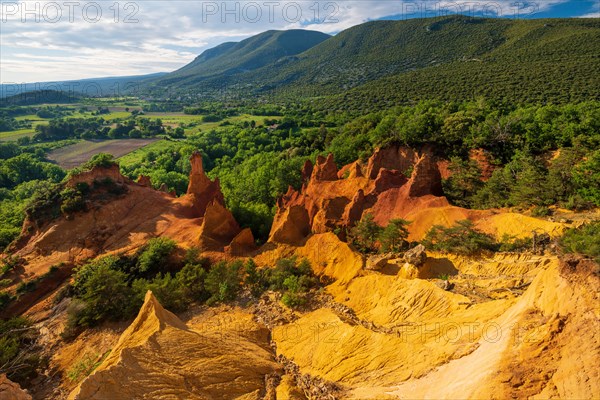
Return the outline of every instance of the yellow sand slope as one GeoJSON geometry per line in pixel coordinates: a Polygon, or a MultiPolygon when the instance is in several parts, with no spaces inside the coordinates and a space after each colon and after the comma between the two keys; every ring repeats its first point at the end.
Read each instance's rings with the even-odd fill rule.
{"type": "Polygon", "coordinates": [[[231,317],[237,323],[221,325],[216,321],[208,321],[200,326],[189,328],[173,314],[165,310],[149,291],[138,317],[122,335],[109,357],[70,395],[71,399],[127,399],[132,398],[173,399],[209,399],[260,398],[265,390],[264,376],[279,369],[268,350],[268,332],[253,322],[249,314],[233,311],[231,317]]]}
{"type": "MultiPolygon", "coordinates": [[[[294,361],[305,373],[341,384],[346,389],[344,398],[401,398],[405,399],[430,398],[600,398],[600,294],[600,281],[597,275],[562,265],[555,257],[501,254],[487,260],[435,254],[426,263],[450,263],[457,273],[449,279],[458,286],[450,292],[438,287],[439,280],[405,279],[398,275],[354,270],[354,277],[342,276],[347,283],[331,285],[327,289],[337,302],[353,310],[355,317],[349,318],[330,308],[322,308],[304,315],[293,323],[274,328],[273,335],[279,353],[294,361]]],[[[297,252],[315,262],[310,251],[301,247],[297,252]]],[[[335,261],[340,265],[355,265],[351,257],[335,261]]],[[[336,268],[317,268],[320,272],[336,274],[336,268]]],[[[330,252],[331,257],[340,257],[340,252],[330,252]]],[[[320,235],[319,241],[333,241],[320,235]]]]}

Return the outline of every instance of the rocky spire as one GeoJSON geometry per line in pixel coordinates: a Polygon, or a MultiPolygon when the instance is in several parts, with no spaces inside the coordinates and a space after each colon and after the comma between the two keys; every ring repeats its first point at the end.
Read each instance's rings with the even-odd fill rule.
{"type": "Polygon", "coordinates": [[[333,154],[329,154],[326,159],[322,156],[318,156],[316,163],[313,170],[311,179],[317,181],[333,181],[338,180],[338,172],[337,167],[334,160],[333,154]]]}
{"type": "Polygon", "coordinates": [[[200,194],[204,193],[209,186],[213,183],[207,176],[204,171],[202,157],[199,151],[194,151],[190,159],[191,167],[191,171],[189,177],[189,186],[188,184],[187,194],[200,194]]]}
{"type": "Polygon", "coordinates": [[[209,203],[214,202],[224,205],[224,199],[218,179],[211,181],[205,173],[204,171],[201,154],[197,151],[195,151],[190,158],[191,165],[191,169],[189,177],[189,182],[187,194],[193,201],[195,211],[199,216],[203,216],[209,203]]]}

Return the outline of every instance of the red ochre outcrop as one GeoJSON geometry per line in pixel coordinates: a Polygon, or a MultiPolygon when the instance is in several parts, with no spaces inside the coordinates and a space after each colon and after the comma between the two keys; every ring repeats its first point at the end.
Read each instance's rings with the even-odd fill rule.
{"type": "Polygon", "coordinates": [[[223,195],[221,191],[220,184],[218,178],[213,181],[210,180],[204,171],[201,154],[196,151],[193,154],[190,160],[191,164],[191,170],[189,178],[189,183],[186,196],[191,200],[199,216],[203,216],[210,202],[216,202],[224,206],[225,204],[223,195]]]}
{"type": "Polygon", "coordinates": [[[95,181],[101,181],[105,179],[110,178],[113,182],[121,184],[128,183],[132,183],[132,181],[122,175],[119,168],[118,164],[114,164],[109,167],[104,167],[98,166],[88,171],[84,171],[77,174],[72,175],[67,183],[67,186],[74,187],[80,183],[85,183],[90,186],[94,184],[95,181]]]}
{"type": "Polygon", "coordinates": [[[7,378],[5,374],[0,374],[0,400],[31,400],[32,396],[25,391],[21,389],[20,385],[16,383],[11,381],[7,378]]]}
{"type": "Polygon", "coordinates": [[[416,209],[427,207],[444,207],[450,205],[442,195],[442,176],[438,167],[438,160],[428,148],[420,152],[404,147],[389,147],[384,149],[378,149],[364,166],[360,161],[349,164],[338,171],[331,153],[327,158],[318,157],[314,166],[308,161],[304,166],[302,174],[305,181],[301,190],[297,192],[291,188],[278,202],[278,209],[271,232],[270,241],[298,245],[311,233],[323,233],[337,228],[352,227],[367,212],[373,213],[376,222],[384,227],[392,218],[403,218],[416,209]]]}
{"type": "Polygon", "coordinates": [[[148,187],[152,187],[151,179],[149,176],[143,175],[139,175],[137,182],[139,185],[148,187]]]}
{"type": "MultiPolygon", "coordinates": [[[[302,170],[303,184],[300,190],[289,189],[277,202],[277,210],[269,238],[270,242],[301,246],[310,234],[317,234],[339,230],[343,234],[344,230],[352,227],[367,213],[373,214],[375,223],[386,227],[390,220],[399,218],[411,221],[409,228],[409,241],[420,241],[433,225],[451,226],[460,220],[468,219],[474,222],[477,228],[499,238],[505,234],[522,237],[524,232],[530,232],[535,229],[554,236],[563,229],[558,224],[500,210],[473,210],[452,206],[443,195],[442,180],[450,175],[447,160],[437,158],[429,146],[418,151],[405,147],[392,146],[376,150],[366,163],[359,160],[343,167],[338,171],[332,155],[326,158],[318,157],[314,166],[307,160],[302,170]]],[[[492,166],[488,155],[481,151],[470,155],[482,166],[482,179],[490,175],[492,166]]]]}
{"type": "MultiPolygon", "coordinates": [[[[126,193],[105,202],[90,203],[89,210],[54,219],[25,222],[22,237],[11,251],[27,260],[26,272],[30,279],[44,274],[50,266],[62,263],[76,264],[106,254],[134,252],[151,238],[162,236],[171,238],[184,247],[198,246],[205,251],[222,251],[242,231],[230,211],[226,209],[218,181],[211,181],[204,173],[201,156],[196,152],[191,158],[192,168],[188,193],[178,198],[170,194],[152,188],[143,176],[137,183],[121,175],[118,166],[107,168],[95,168],[72,177],[66,185],[73,186],[81,182],[91,183],[108,178],[127,187],[126,193]]],[[[239,253],[249,243],[255,241],[248,230],[234,245],[239,253]]]]}

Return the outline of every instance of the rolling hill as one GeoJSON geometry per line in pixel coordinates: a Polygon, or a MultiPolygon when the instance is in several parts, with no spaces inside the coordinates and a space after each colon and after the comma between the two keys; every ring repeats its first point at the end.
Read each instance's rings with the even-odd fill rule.
{"type": "MultiPolygon", "coordinates": [[[[600,19],[556,19],[520,20],[475,18],[460,16],[401,21],[371,21],[343,31],[293,56],[282,57],[290,43],[280,39],[288,36],[283,32],[267,32],[235,44],[227,43],[205,52],[189,65],[154,82],[154,89],[174,88],[191,96],[201,93],[204,97],[233,96],[244,97],[250,95],[284,97],[295,99],[339,95],[324,103],[335,107],[344,102],[362,107],[394,104],[424,98],[452,98],[469,99],[480,95],[500,99],[508,97],[518,101],[570,101],[600,94],[600,57],[597,50],[600,46],[600,19]]],[[[300,50],[299,46],[287,51],[288,55],[300,50]]],[[[294,37],[304,31],[290,31],[294,37]]]]}
{"type": "Polygon", "coordinates": [[[267,66],[276,65],[286,58],[292,57],[307,50],[329,38],[330,36],[320,32],[301,30],[276,31],[271,30],[249,38],[238,43],[227,42],[204,52],[191,63],[172,73],[157,80],[153,84],[161,87],[174,85],[178,87],[201,86],[204,81],[214,82],[233,75],[240,75],[267,66]]]}
{"type": "MultiPolygon", "coordinates": [[[[122,95],[128,92],[133,94],[137,94],[141,82],[158,78],[166,74],[163,72],[145,75],[126,76],[118,77],[105,77],[76,80],[27,83],[10,83],[0,84],[0,99],[13,98],[13,101],[20,101],[18,95],[25,93],[35,92],[40,93],[49,92],[53,93],[58,92],[63,92],[64,96],[77,97],[108,97],[118,95],[122,95]]],[[[27,105],[33,96],[29,95],[23,98],[27,105]]],[[[53,102],[51,96],[49,102],[53,102]]],[[[14,103],[15,106],[21,103],[14,103]]]]}

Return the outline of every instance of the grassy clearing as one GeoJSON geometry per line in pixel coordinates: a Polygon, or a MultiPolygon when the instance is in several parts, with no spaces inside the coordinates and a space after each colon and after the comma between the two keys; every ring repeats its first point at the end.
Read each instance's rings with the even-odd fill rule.
{"type": "Polygon", "coordinates": [[[32,136],[35,132],[36,131],[32,128],[25,128],[27,129],[23,129],[12,131],[0,132],[0,141],[15,141],[20,138],[23,137],[28,136],[32,136]]]}
{"type": "Polygon", "coordinates": [[[102,114],[97,116],[101,117],[106,120],[120,119],[124,119],[130,117],[131,113],[130,112],[122,111],[114,111],[107,114],[102,114]]]}
{"type": "Polygon", "coordinates": [[[269,119],[280,118],[276,116],[258,116],[246,114],[241,115],[228,118],[218,122],[202,122],[203,115],[191,115],[180,113],[146,113],[145,116],[152,118],[158,118],[162,120],[163,124],[174,128],[183,125],[189,125],[185,127],[186,135],[192,135],[201,132],[219,128],[223,123],[227,122],[231,124],[240,123],[254,120],[259,125],[263,125],[266,118],[269,119]]]}
{"type": "Polygon", "coordinates": [[[49,153],[48,158],[54,161],[64,169],[71,169],[79,166],[86,162],[93,156],[99,153],[107,153],[112,154],[116,159],[157,141],[158,139],[152,139],[128,139],[97,141],[83,141],[76,144],[60,148],[49,153]]]}
{"type": "Polygon", "coordinates": [[[160,140],[155,142],[141,148],[135,150],[123,156],[118,158],[120,165],[129,165],[139,163],[141,163],[145,155],[152,151],[159,152],[170,147],[174,146],[176,142],[169,141],[165,140],[160,140]]]}

